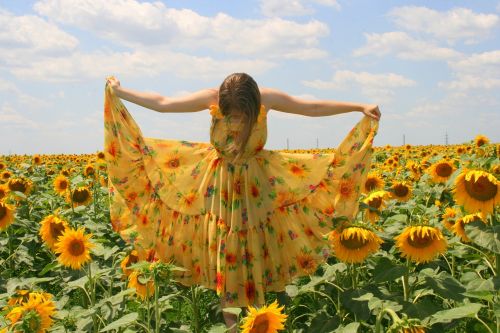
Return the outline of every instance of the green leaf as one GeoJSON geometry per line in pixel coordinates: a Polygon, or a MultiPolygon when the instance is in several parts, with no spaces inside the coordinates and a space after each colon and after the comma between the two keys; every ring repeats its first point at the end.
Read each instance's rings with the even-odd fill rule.
{"type": "Polygon", "coordinates": [[[371,314],[368,306],[368,302],[355,300],[356,297],[359,297],[367,293],[367,291],[361,289],[355,290],[345,290],[341,295],[341,299],[343,306],[351,311],[356,315],[358,320],[368,320],[371,314]]]}
{"type": "Polygon", "coordinates": [[[115,321],[106,326],[98,332],[105,332],[125,326],[130,324],[137,320],[138,316],[138,313],[134,312],[135,313],[131,313],[127,314],[115,321]]]}
{"type": "Polygon", "coordinates": [[[357,332],[360,325],[359,323],[355,322],[353,322],[344,327],[340,327],[336,330],[333,332],[338,333],[355,333],[357,332]]]}
{"type": "Polygon", "coordinates": [[[389,281],[392,281],[404,275],[407,269],[404,265],[398,265],[394,263],[389,259],[385,257],[381,257],[376,266],[373,273],[375,282],[377,283],[389,281]]]}
{"type": "Polygon", "coordinates": [[[237,307],[226,307],[228,308],[224,308],[223,311],[224,312],[238,316],[239,316],[242,311],[242,309],[237,307]]]}
{"type": "Polygon", "coordinates": [[[339,326],[340,322],[340,318],[337,316],[332,316],[322,309],[320,312],[317,312],[316,316],[314,316],[311,322],[307,331],[308,333],[325,332],[330,332],[339,326]]]}
{"type": "Polygon", "coordinates": [[[429,324],[432,325],[436,323],[448,323],[456,319],[461,319],[465,317],[474,317],[483,306],[482,304],[474,303],[470,303],[465,305],[447,310],[443,310],[436,313],[430,317],[429,324]]]}
{"type": "Polygon", "coordinates": [[[226,325],[222,324],[216,324],[209,329],[208,333],[224,333],[228,330],[227,329],[226,325]]]}
{"type": "Polygon", "coordinates": [[[500,255],[500,225],[488,225],[480,221],[473,221],[475,222],[468,223],[463,226],[467,235],[474,243],[495,253],[500,255]]]}
{"type": "Polygon", "coordinates": [[[47,273],[47,272],[52,270],[52,269],[57,267],[60,266],[59,262],[55,261],[51,262],[49,262],[42,270],[39,274],[39,276],[42,276],[47,273]]]}
{"type": "Polygon", "coordinates": [[[458,281],[446,272],[441,272],[438,274],[429,274],[429,270],[424,270],[420,273],[425,276],[424,278],[426,285],[434,291],[438,295],[448,299],[452,299],[457,301],[461,301],[465,297],[461,294],[466,291],[465,287],[458,281]]]}
{"type": "Polygon", "coordinates": [[[495,288],[494,289],[494,284],[492,279],[485,280],[478,277],[477,279],[470,281],[467,287],[467,291],[463,293],[464,296],[469,297],[476,298],[492,302],[493,300],[495,288]]]}

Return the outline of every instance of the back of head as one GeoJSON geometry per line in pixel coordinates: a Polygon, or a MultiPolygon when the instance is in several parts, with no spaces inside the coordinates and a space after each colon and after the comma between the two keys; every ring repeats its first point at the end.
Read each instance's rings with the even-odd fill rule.
{"type": "Polygon", "coordinates": [[[250,136],[251,130],[256,122],[258,117],[261,105],[261,98],[258,86],[254,79],[249,75],[245,73],[233,73],[224,79],[219,89],[219,107],[221,112],[225,115],[237,113],[241,113],[245,120],[243,128],[238,138],[235,138],[235,143],[231,150],[236,153],[235,159],[240,157],[244,150],[250,136]]]}

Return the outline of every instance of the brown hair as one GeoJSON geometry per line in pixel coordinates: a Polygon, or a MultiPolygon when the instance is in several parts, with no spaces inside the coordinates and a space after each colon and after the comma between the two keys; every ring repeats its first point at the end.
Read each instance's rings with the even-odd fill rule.
{"type": "Polygon", "coordinates": [[[257,120],[260,111],[261,103],[261,95],[257,84],[251,76],[245,73],[234,73],[226,77],[220,86],[219,91],[219,108],[224,116],[236,111],[242,112],[246,119],[243,128],[237,138],[234,138],[234,142],[231,146],[229,150],[236,153],[235,159],[239,158],[243,153],[250,136],[253,127],[257,120]]]}

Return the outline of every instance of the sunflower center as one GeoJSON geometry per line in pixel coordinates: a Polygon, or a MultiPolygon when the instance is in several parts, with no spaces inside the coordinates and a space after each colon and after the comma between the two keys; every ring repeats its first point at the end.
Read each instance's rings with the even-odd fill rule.
{"type": "Polygon", "coordinates": [[[377,180],[373,178],[368,178],[365,183],[365,189],[368,191],[374,190],[376,188],[377,184],[377,180]]]}
{"type": "Polygon", "coordinates": [[[126,267],[128,267],[133,264],[138,262],[138,258],[137,256],[133,254],[129,254],[129,257],[127,262],[126,267]]]}
{"type": "Polygon", "coordinates": [[[72,256],[78,256],[84,253],[85,249],[85,247],[82,241],[80,240],[74,239],[76,240],[72,240],[69,246],[69,252],[70,252],[72,256]]]}
{"type": "Polygon", "coordinates": [[[62,189],[66,189],[68,186],[68,182],[65,180],[61,180],[59,183],[59,188],[62,189]]]}
{"type": "Polygon", "coordinates": [[[4,205],[0,205],[0,220],[4,218],[7,214],[7,209],[4,205]]]}
{"type": "Polygon", "coordinates": [[[251,330],[249,331],[252,333],[264,333],[268,332],[269,325],[269,321],[266,315],[265,314],[261,314],[256,317],[253,325],[251,330]]]}
{"type": "Polygon", "coordinates": [[[9,184],[10,191],[16,191],[24,193],[26,190],[26,186],[23,182],[19,181],[14,181],[9,184]]]}
{"type": "Polygon", "coordinates": [[[445,163],[440,163],[442,164],[438,164],[436,168],[436,173],[441,177],[448,177],[452,174],[453,170],[451,166],[449,164],[445,163]]]}
{"type": "Polygon", "coordinates": [[[382,203],[382,199],[378,197],[376,197],[372,199],[369,202],[369,206],[370,206],[377,209],[380,208],[380,207],[382,203]]]}
{"type": "Polygon", "coordinates": [[[89,191],[86,189],[76,189],[73,194],[73,201],[78,203],[82,203],[86,201],[88,199],[89,195],[89,191]]]}
{"type": "Polygon", "coordinates": [[[409,191],[408,187],[402,184],[398,184],[393,188],[394,190],[395,195],[399,197],[403,197],[407,195],[409,191]]]}
{"type": "Polygon", "coordinates": [[[475,182],[471,179],[470,181],[465,180],[465,188],[468,194],[472,197],[477,200],[483,201],[487,201],[495,197],[497,193],[497,186],[488,179],[488,177],[482,175],[477,178],[475,182]]]}
{"type": "Polygon", "coordinates": [[[357,237],[345,238],[341,237],[340,240],[341,244],[345,247],[352,250],[359,249],[365,246],[368,241],[366,240],[361,239],[357,237]]]}
{"type": "Polygon", "coordinates": [[[51,223],[50,225],[50,229],[51,235],[54,240],[57,240],[60,235],[62,234],[65,229],[65,226],[61,223],[51,223]]]}
{"type": "Polygon", "coordinates": [[[427,236],[423,236],[416,234],[415,234],[412,240],[409,236],[408,239],[408,244],[411,246],[415,248],[425,248],[429,246],[433,241],[433,240],[431,237],[427,236]]]}

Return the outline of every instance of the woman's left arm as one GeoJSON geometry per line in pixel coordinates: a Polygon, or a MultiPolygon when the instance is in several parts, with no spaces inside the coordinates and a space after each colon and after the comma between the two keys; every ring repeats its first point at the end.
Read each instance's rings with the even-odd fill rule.
{"type": "Polygon", "coordinates": [[[107,82],[111,87],[116,96],[120,98],[152,110],[163,113],[174,112],[194,112],[208,109],[211,104],[217,104],[218,89],[205,89],[180,97],[169,97],[163,96],[157,93],[149,92],[142,92],[122,87],[117,79],[113,77],[107,78],[107,82]]]}

